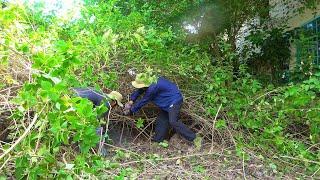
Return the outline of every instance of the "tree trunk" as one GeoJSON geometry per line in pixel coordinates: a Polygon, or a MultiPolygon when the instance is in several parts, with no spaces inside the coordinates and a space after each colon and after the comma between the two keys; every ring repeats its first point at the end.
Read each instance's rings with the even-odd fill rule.
{"type": "MultiPolygon", "coordinates": [[[[233,29],[230,34],[229,37],[229,42],[231,46],[232,50],[232,52],[236,52],[236,39],[237,31],[233,29]]],[[[233,73],[234,79],[236,79],[239,73],[239,69],[240,63],[238,58],[233,58],[232,61],[233,69],[233,73]]]]}

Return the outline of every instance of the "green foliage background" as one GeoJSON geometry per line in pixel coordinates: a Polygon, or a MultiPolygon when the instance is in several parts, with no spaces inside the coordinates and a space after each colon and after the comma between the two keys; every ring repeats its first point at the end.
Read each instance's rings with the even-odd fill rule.
{"type": "MultiPolygon", "coordinates": [[[[226,119],[218,119],[217,128],[222,131],[227,127],[232,128],[237,143],[236,150],[240,157],[246,156],[246,160],[251,159],[246,150],[251,149],[273,161],[283,156],[294,157],[292,161],[308,173],[313,173],[319,169],[320,152],[319,147],[320,121],[319,110],[320,74],[316,73],[306,80],[297,84],[290,84],[280,87],[268,86],[253,78],[247,69],[247,64],[237,64],[239,71],[238,78],[234,78],[234,67],[238,57],[234,50],[233,44],[219,36],[215,37],[220,54],[215,66],[212,65],[212,54],[206,44],[188,42],[184,31],[172,22],[192,7],[198,7],[203,1],[158,1],[146,2],[111,0],[113,1],[88,2],[82,10],[82,18],[77,21],[66,23],[53,16],[42,16],[40,11],[35,13],[24,6],[7,5],[9,6],[0,10],[1,44],[0,49],[1,55],[0,71],[5,72],[14,64],[30,72],[32,77],[20,81],[24,83],[16,97],[12,101],[17,107],[12,113],[11,120],[19,123],[12,128],[16,131],[10,135],[14,140],[25,132],[24,124],[29,124],[33,117],[37,117],[36,123],[30,132],[10,154],[0,160],[2,163],[8,158],[14,165],[14,170],[4,167],[2,175],[14,175],[17,179],[32,178],[66,178],[95,176],[101,178],[106,177],[105,170],[118,169],[117,178],[133,175],[132,169],[122,169],[116,159],[126,157],[120,151],[115,159],[106,160],[89,152],[100,139],[95,134],[95,129],[99,123],[96,119],[104,107],[93,109],[92,103],[87,100],[72,96],[71,87],[90,86],[100,90],[106,89],[121,90],[118,81],[130,66],[142,70],[147,65],[160,70],[163,75],[177,79],[180,87],[185,95],[196,94],[200,96],[199,104],[204,107],[206,114],[200,114],[205,118],[212,121],[221,103],[226,119]],[[304,128],[303,136],[298,137],[293,127],[304,128]],[[76,143],[80,148],[80,153],[75,153],[72,147],[76,143]],[[92,23],[91,17],[95,17],[92,23]]],[[[1,89],[14,84],[13,78],[9,75],[1,79],[1,89]]]]}

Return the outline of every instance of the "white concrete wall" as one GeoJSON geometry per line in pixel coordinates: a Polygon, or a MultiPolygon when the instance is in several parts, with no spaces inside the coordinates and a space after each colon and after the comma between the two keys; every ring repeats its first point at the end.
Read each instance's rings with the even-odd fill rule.
{"type": "Polygon", "coordinates": [[[285,24],[289,26],[289,29],[296,28],[294,27],[299,27],[317,17],[320,16],[320,2],[318,5],[316,9],[308,9],[301,13],[297,12],[298,10],[301,5],[298,0],[270,0],[270,5],[274,6],[273,7],[270,11],[270,16],[274,21],[274,23],[281,25],[281,24],[285,24]]]}

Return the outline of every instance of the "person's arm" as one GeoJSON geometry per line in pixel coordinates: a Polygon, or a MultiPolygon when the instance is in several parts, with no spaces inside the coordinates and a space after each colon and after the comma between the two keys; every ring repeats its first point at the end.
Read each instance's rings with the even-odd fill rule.
{"type": "Polygon", "coordinates": [[[132,93],[130,97],[130,101],[135,102],[133,101],[137,101],[135,100],[146,90],[142,89],[138,89],[132,93]]]}
{"type": "Polygon", "coordinates": [[[138,102],[134,103],[134,104],[131,108],[131,112],[134,113],[136,112],[151,100],[152,100],[152,98],[156,95],[157,91],[157,87],[156,85],[152,85],[154,86],[150,86],[146,91],[145,94],[142,99],[141,98],[138,102]]]}

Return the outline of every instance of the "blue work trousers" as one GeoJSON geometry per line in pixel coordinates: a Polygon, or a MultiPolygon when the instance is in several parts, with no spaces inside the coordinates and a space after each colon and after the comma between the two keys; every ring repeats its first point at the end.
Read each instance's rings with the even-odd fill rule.
{"type": "Polygon", "coordinates": [[[182,104],[182,100],[178,102],[171,105],[168,112],[162,110],[156,120],[155,130],[155,134],[153,138],[153,141],[157,142],[161,142],[164,140],[168,133],[170,126],[174,129],[176,133],[178,133],[183,137],[189,141],[193,141],[195,139],[196,135],[196,134],[187,127],[180,119],[180,111],[182,104]]]}

